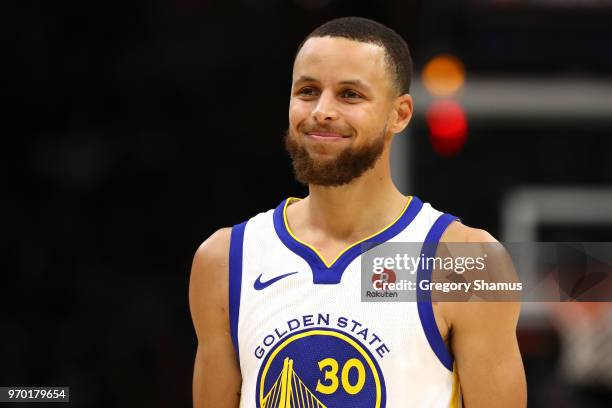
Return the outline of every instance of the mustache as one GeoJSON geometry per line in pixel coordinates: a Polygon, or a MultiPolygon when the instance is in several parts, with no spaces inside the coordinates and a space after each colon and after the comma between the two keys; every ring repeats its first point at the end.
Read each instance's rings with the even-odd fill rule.
{"type": "Polygon", "coordinates": [[[326,125],[304,124],[298,128],[301,132],[306,133],[317,132],[334,133],[342,135],[347,136],[351,134],[350,130],[344,129],[338,127],[326,125]]]}

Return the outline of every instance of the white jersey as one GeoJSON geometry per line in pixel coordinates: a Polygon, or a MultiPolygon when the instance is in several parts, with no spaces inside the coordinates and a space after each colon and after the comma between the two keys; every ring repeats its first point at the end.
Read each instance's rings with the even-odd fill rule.
{"type": "MultiPolygon", "coordinates": [[[[230,328],[242,376],[241,407],[319,407],[340,408],[459,407],[461,403],[460,391],[454,361],[442,338],[436,325],[429,292],[429,301],[409,302],[361,302],[361,255],[367,250],[363,243],[402,242],[430,242],[436,245],[447,226],[457,218],[440,212],[413,196],[409,200],[401,215],[391,225],[348,248],[328,265],[315,249],[294,236],[286,222],[286,206],[296,199],[285,199],[277,208],[258,215],[232,229],[230,248],[229,271],[230,328]]],[[[431,270],[418,270],[418,279],[431,279],[431,270]]]]}

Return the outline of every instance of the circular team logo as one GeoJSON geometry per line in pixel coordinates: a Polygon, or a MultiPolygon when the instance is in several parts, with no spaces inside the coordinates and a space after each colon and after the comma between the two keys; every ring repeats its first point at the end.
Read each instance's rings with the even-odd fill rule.
{"type": "Polygon", "coordinates": [[[341,331],[328,328],[312,328],[297,332],[280,341],[264,358],[257,378],[256,404],[257,408],[314,407],[340,408],[344,407],[359,408],[381,408],[385,406],[386,394],[383,375],[374,357],[357,339],[341,331]]]}

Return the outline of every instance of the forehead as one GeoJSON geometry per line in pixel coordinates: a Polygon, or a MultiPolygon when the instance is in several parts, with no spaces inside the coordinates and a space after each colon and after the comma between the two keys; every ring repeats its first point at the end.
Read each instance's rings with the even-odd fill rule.
{"type": "Polygon", "coordinates": [[[296,57],[293,70],[293,80],[305,76],[312,77],[322,82],[332,82],[357,79],[367,83],[372,86],[389,86],[390,82],[384,49],[380,46],[375,44],[360,42],[338,37],[315,37],[307,40],[296,57]]]}

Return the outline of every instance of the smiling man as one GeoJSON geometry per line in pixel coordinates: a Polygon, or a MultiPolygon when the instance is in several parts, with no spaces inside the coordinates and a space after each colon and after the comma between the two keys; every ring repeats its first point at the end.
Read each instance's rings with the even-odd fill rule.
{"type": "Polygon", "coordinates": [[[454,216],[439,212],[416,197],[402,195],[392,182],[390,171],[390,147],[393,136],[406,128],[412,116],[413,102],[410,95],[411,59],[407,45],[396,32],[372,20],[352,17],[332,20],[313,31],[299,47],[294,63],[289,112],[289,127],[285,140],[297,180],[309,186],[309,195],[303,199],[287,198],[275,208],[234,227],[219,229],[200,246],[194,258],[190,287],[191,312],[198,339],[193,385],[194,407],[442,407],[525,407],[526,391],[524,372],[516,338],[516,327],[520,306],[517,302],[361,302],[361,260],[369,242],[496,242],[487,232],[462,225],[454,216]]]}

